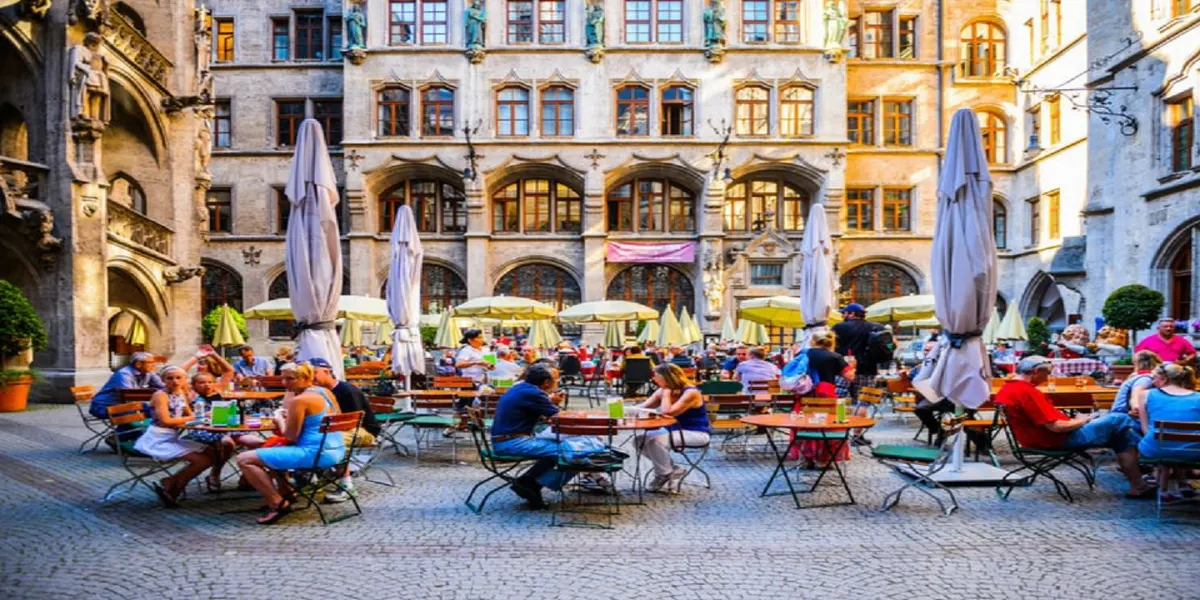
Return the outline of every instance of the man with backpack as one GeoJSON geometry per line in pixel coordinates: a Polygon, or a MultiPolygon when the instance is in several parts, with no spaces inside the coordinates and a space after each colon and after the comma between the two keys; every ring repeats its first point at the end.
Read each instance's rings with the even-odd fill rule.
{"type": "Polygon", "coordinates": [[[865,308],[859,303],[850,303],[842,311],[845,320],[832,328],[837,340],[836,352],[854,362],[856,374],[847,391],[849,398],[856,398],[860,387],[871,387],[877,374],[879,365],[884,364],[891,360],[894,349],[894,341],[890,333],[880,324],[865,321],[865,308]]]}

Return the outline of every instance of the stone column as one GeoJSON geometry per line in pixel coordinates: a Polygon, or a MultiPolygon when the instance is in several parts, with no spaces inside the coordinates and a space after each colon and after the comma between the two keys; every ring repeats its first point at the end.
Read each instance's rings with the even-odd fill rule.
{"type": "Polygon", "coordinates": [[[468,275],[467,282],[467,290],[469,298],[491,295],[493,282],[490,262],[488,258],[488,250],[490,242],[490,231],[482,183],[479,179],[475,181],[465,180],[464,184],[468,215],[466,236],[467,254],[467,263],[465,271],[468,275]]]}
{"type": "MultiPolygon", "coordinates": [[[[607,292],[606,269],[606,226],[604,212],[604,175],[594,168],[585,175],[583,218],[584,226],[583,235],[584,252],[583,263],[582,300],[586,302],[604,300],[607,292]]],[[[603,325],[585,325],[582,329],[582,342],[594,344],[603,341],[603,325]]]]}
{"type": "Polygon", "coordinates": [[[697,254],[692,276],[695,289],[695,306],[691,307],[703,332],[708,333],[719,332],[721,324],[721,311],[730,310],[728,293],[723,294],[718,313],[709,313],[706,297],[707,289],[704,282],[706,269],[714,276],[720,279],[724,286],[723,238],[723,212],[726,184],[719,178],[713,175],[706,186],[697,220],[697,235],[698,241],[697,254]]]}

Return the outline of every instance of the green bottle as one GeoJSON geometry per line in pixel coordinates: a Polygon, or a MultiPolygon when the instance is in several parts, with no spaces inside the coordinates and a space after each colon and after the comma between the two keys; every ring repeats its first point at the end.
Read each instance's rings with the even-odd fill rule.
{"type": "Polygon", "coordinates": [[[847,408],[845,399],[838,399],[836,403],[836,422],[841,423],[845,422],[847,419],[847,408]]]}

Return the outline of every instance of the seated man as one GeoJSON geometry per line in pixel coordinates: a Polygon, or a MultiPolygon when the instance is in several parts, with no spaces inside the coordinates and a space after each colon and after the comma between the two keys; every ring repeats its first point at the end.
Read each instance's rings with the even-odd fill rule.
{"type": "Polygon", "coordinates": [[[752,382],[778,380],[780,376],[780,369],[774,364],[766,360],[766,351],[760,347],[756,347],[749,350],[749,360],[739,362],[733,373],[733,378],[743,383],[743,394],[751,394],[749,384],[752,382]]]}
{"type": "MultiPolygon", "coordinates": [[[[343,432],[343,444],[349,449],[352,439],[355,447],[373,447],[381,428],[376,419],[366,395],[360,388],[345,381],[339,381],[333,371],[330,363],[322,357],[314,357],[307,362],[314,368],[313,383],[331,391],[342,414],[359,411],[364,412],[358,431],[343,432]]],[[[348,470],[342,478],[341,489],[332,488],[326,491],[325,501],[331,503],[345,502],[356,493],[348,470]]]]}
{"type": "Polygon", "coordinates": [[[721,378],[731,379],[735,370],[740,363],[749,360],[749,351],[747,347],[743,346],[738,346],[735,350],[734,355],[726,360],[722,366],[721,378]]]}
{"type": "MultiPolygon", "coordinates": [[[[511,489],[533,509],[544,509],[546,505],[541,495],[541,487],[548,487],[557,491],[564,485],[570,477],[555,469],[560,451],[560,441],[535,436],[534,428],[540,422],[559,413],[556,401],[561,401],[561,396],[553,400],[550,394],[558,386],[558,372],[553,366],[536,362],[526,370],[523,381],[517,383],[498,400],[491,430],[493,451],[501,455],[539,458],[535,463],[513,482],[511,489]]],[[[602,450],[603,446],[595,441],[595,450],[602,450]]]]}
{"type": "Polygon", "coordinates": [[[1021,445],[1033,449],[1073,451],[1091,448],[1110,448],[1115,450],[1118,466],[1129,482],[1128,498],[1154,498],[1155,488],[1143,481],[1139,470],[1137,446],[1141,439],[1137,423],[1127,414],[1111,412],[1102,416],[1098,413],[1084,414],[1071,418],[1055,407],[1049,398],[1036,387],[1048,380],[1052,370],[1051,360],[1040,356],[1028,356],[1018,363],[1015,378],[1006,382],[996,396],[996,403],[1005,407],[1009,425],[1013,434],[1021,445]]]}
{"type": "Polygon", "coordinates": [[[264,358],[255,356],[253,348],[248,345],[244,345],[238,348],[240,358],[233,363],[233,367],[235,372],[235,377],[239,382],[246,377],[258,377],[270,375],[274,370],[273,366],[270,361],[264,358]]]}
{"type": "Polygon", "coordinates": [[[685,353],[683,348],[677,345],[671,345],[669,348],[670,357],[669,362],[681,368],[694,368],[696,365],[693,359],[685,353]]]}
{"type": "Polygon", "coordinates": [[[107,419],[107,407],[121,403],[119,390],[128,389],[151,388],[158,390],[166,389],[162,379],[153,372],[154,364],[152,354],[144,352],[137,352],[132,355],[130,363],[114,372],[107,381],[91,400],[89,411],[94,417],[107,419]]]}
{"type": "Polygon", "coordinates": [[[522,368],[517,363],[513,362],[514,352],[507,348],[502,347],[496,350],[496,361],[495,368],[487,373],[489,381],[506,380],[515,380],[520,373],[522,368]]]}

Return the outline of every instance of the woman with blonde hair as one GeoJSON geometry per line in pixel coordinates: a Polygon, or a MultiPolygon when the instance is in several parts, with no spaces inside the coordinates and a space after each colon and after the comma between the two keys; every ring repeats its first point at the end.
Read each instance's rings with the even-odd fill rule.
{"type": "MultiPolygon", "coordinates": [[[[1137,446],[1141,458],[1162,461],[1176,461],[1192,463],[1200,461],[1200,443],[1156,440],[1155,436],[1159,431],[1158,422],[1168,421],[1179,422],[1200,422],[1200,392],[1196,392],[1196,376],[1193,368],[1173,363],[1166,363],[1157,367],[1152,374],[1154,386],[1147,395],[1139,415],[1144,436],[1137,446]]],[[[1159,464],[1158,470],[1158,482],[1161,498],[1165,502],[1179,501],[1178,480],[1171,475],[1183,476],[1183,470],[1159,464]]]]}
{"type": "Polygon", "coordinates": [[[659,387],[646,401],[635,408],[640,409],[656,409],[660,414],[675,417],[677,424],[639,434],[635,441],[653,465],[654,477],[647,487],[647,491],[658,492],[665,488],[678,492],[682,481],[688,470],[675,464],[669,454],[672,447],[701,447],[709,443],[711,427],[703,396],[679,366],[664,362],[653,369],[652,382],[659,387]]]}
{"type": "Polygon", "coordinates": [[[290,512],[295,496],[282,474],[289,470],[319,468],[326,468],[335,465],[346,451],[342,435],[323,436],[320,431],[321,421],[328,414],[338,414],[338,405],[328,390],[314,384],[315,369],[310,363],[284,365],[280,370],[283,382],[289,393],[281,408],[274,417],[276,434],[284,437],[289,444],[258,449],[240,454],[237,461],[248,482],[266,499],[268,512],[256,521],[263,525],[273,524],[290,512]]]}
{"type": "Polygon", "coordinates": [[[218,354],[210,353],[198,360],[196,365],[197,373],[209,373],[213,378],[212,390],[223,391],[228,390],[230,385],[234,378],[235,373],[231,364],[225,359],[218,354]]]}
{"type": "Polygon", "coordinates": [[[178,506],[180,496],[188,483],[214,462],[215,450],[203,443],[181,438],[181,428],[195,417],[190,405],[186,370],[179,366],[166,366],[160,372],[165,385],[165,390],[156,391],[150,399],[150,417],[153,423],[137,440],[134,447],[136,451],[161,461],[183,458],[188,464],[182,469],[153,485],[154,490],[166,507],[178,506]]]}

